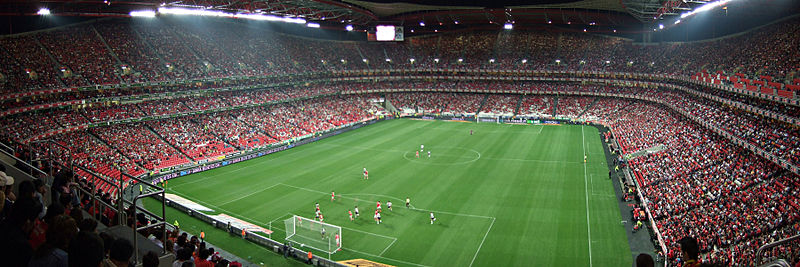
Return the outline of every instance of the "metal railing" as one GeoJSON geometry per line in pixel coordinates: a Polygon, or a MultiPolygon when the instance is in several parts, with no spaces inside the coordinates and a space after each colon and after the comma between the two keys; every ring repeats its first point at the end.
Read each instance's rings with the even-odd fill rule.
{"type": "Polygon", "coordinates": [[[762,264],[764,261],[764,257],[767,251],[770,249],[780,246],[785,245],[793,241],[800,241],[800,234],[770,243],[762,246],[758,249],[756,254],[757,264],[762,264]]]}

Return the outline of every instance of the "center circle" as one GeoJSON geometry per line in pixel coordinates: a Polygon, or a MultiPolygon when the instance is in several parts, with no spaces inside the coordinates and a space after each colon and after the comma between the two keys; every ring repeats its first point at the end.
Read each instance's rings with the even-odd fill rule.
{"type": "Polygon", "coordinates": [[[403,154],[403,158],[414,163],[429,165],[457,165],[475,162],[481,158],[481,153],[473,149],[454,147],[431,147],[426,149],[425,151],[421,152],[419,158],[416,158],[415,151],[419,150],[407,151],[403,154]],[[427,152],[431,151],[431,158],[428,158],[427,152]],[[446,160],[446,162],[442,162],[442,160],[446,160]]]}

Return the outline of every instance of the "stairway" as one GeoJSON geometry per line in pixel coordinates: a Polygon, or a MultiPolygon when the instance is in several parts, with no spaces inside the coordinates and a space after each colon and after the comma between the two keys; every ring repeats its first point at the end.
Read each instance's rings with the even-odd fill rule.
{"type": "Polygon", "coordinates": [[[556,95],[557,96],[553,96],[553,100],[552,104],[553,108],[553,113],[551,115],[554,117],[556,117],[557,111],[558,96],[556,95]]]}
{"type": "MultiPolygon", "coordinates": [[[[38,39],[34,38],[32,38],[40,48],[44,51],[46,55],[50,58],[54,65],[55,72],[57,75],[61,72],[60,71],[59,67],[63,65],[59,62],[55,58],[50,52],[38,39]]],[[[66,85],[60,78],[56,80],[64,87],[66,87],[66,85]]]]}
{"type": "Polygon", "coordinates": [[[599,101],[599,97],[595,97],[592,103],[585,108],[578,116],[578,118],[583,117],[584,114],[590,109],[599,101]]]}
{"type": "Polygon", "coordinates": [[[163,142],[169,145],[188,159],[192,160],[196,160],[188,155],[183,151],[173,144],[169,142],[147,124],[144,124],[144,128],[145,128],[155,135],[157,137],[163,142]]]}
{"type": "Polygon", "coordinates": [[[485,94],[478,109],[475,111],[476,117],[478,113],[480,113],[486,103],[489,96],[489,94],[485,94]]]}
{"type": "Polygon", "coordinates": [[[521,104],[524,97],[524,95],[520,95],[519,94],[517,103],[513,113],[515,116],[519,114],[519,109],[521,108],[521,104]]]}

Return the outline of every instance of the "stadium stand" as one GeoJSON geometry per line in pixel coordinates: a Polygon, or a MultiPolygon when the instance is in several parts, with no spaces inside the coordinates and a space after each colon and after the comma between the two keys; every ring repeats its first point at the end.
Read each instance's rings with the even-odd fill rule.
{"type": "MultiPolygon", "coordinates": [[[[242,76],[298,74],[320,71],[417,68],[502,69],[564,71],[606,71],[673,75],[687,79],[710,78],[715,83],[769,94],[772,100],[745,95],[686,81],[663,80],[723,99],[742,103],[792,118],[800,116],[799,107],[773,99],[795,99],[800,86],[796,73],[800,68],[799,20],[795,17],[739,36],[698,43],[644,46],[620,39],[572,33],[514,31],[499,34],[455,33],[412,38],[405,43],[369,44],[312,40],[282,35],[278,38],[262,37],[257,33],[223,27],[189,28],[179,24],[135,25],[119,19],[104,23],[87,23],[30,34],[0,38],[0,72],[6,77],[1,83],[2,111],[33,107],[31,111],[0,117],[2,141],[12,147],[23,147],[47,134],[71,153],[57,152],[60,162],[77,164],[110,179],[120,179],[122,172],[137,176],[241,151],[262,148],[372,118],[379,110],[367,100],[381,95],[348,94],[368,90],[387,90],[385,97],[402,113],[431,113],[453,115],[473,115],[479,112],[543,118],[562,117],[598,121],[610,127],[624,155],[661,145],[661,150],[628,161],[668,248],[667,257],[673,261],[680,252],[676,242],[685,236],[696,236],[704,259],[730,265],[755,266],[754,252],[760,245],[800,233],[800,177],[677,113],[684,112],[700,118],[718,128],[795,165],[800,164],[800,129],[797,125],[770,118],[737,107],[664,86],[622,86],[609,83],[521,82],[407,79],[366,83],[330,81],[336,74],[322,74],[320,84],[280,78],[223,81],[202,81],[111,89],[42,93],[40,97],[11,95],[57,89],[216,78],[223,79],[242,76]],[[291,86],[248,88],[276,82],[299,82],[291,86]],[[671,107],[630,98],[659,99],[671,107]],[[66,106],[57,109],[38,106],[61,103],[66,106]],[[624,97],[600,97],[595,94],[616,94],[624,97]],[[509,89],[526,94],[505,94],[509,89]],[[596,95],[572,96],[576,93],[590,93],[596,95]],[[702,49],[710,44],[718,49],[702,49]],[[676,58],[675,50],[685,54],[676,58]]],[[[106,183],[96,192],[106,203],[115,203],[121,192],[106,183]]],[[[80,187],[91,191],[100,181],[81,170],[75,169],[80,187]]],[[[108,223],[115,216],[80,202],[90,214],[101,214],[108,223]]],[[[784,251],[788,255],[796,262],[798,251],[784,251]]],[[[181,253],[182,239],[172,252],[181,253]]]]}

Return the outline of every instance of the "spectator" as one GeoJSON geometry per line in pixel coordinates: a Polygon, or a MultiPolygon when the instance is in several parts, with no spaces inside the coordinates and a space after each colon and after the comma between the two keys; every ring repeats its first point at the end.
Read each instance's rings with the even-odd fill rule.
{"type": "Polygon", "coordinates": [[[209,250],[200,248],[202,249],[199,249],[198,257],[197,258],[196,257],[194,262],[196,267],[214,267],[214,264],[207,259],[210,257],[209,250]]]}
{"type": "Polygon", "coordinates": [[[143,256],[142,263],[142,267],[158,267],[159,265],[159,259],[158,254],[152,251],[149,251],[148,253],[143,256]]]}
{"type": "Polygon", "coordinates": [[[70,241],[70,246],[68,251],[69,259],[69,266],[72,267],[85,266],[89,267],[100,266],[104,258],[104,249],[103,242],[98,235],[92,232],[78,232],[74,240],[70,241]]]}
{"type": "Polygon", "coordinates": [[[655,263],[651,255],[644,253],[642,253],[637,256],[636,261],[636,267],[653,267],[655,263]]]}
{"type": "Polygon", "coordinates": [[[683,267],[699,267],[701,263],[699,260],[699,249],[697,241],[695,238],[688,236],[678,241],[680,245],[682,255],[683,267]]]}
{"type": "Polygon", "coordinates": [[[0,258],[9,266],[26,266],[33,255],[33,249],[28,241],[28,239],[33,229],[35,221],[42,207],[33,198],[24,198],[17,202],[7,218],[0,225],[0,258]]]}
{"type": "Polygon", "coordinates": [[[123,267],[128,267],[131,256],[133,255],[134,249],[132,245],[128,239],[120,238],[115,240],[110,250],[109,259],[106,261],[112,263],[107,266],[123,267]]]}
{"type": "Polygon", "coordinates": [[[41,219],[45,216],[48,209],[45,205],[44,199],[44,195],[46,194],[47,187],[42,179],[37,179],[33,180],[36,190],[34,198],[37,199],[42,206],[45,207],[39,215],[40,220],[41,219]]]}
{"type": "Polygon", "coordinates": [[[192,258],[193,249],[184,247],[182,247],[177,251],[176,255],[176,259],[171,266],[176,267],[180,267],[184,265],[184,263],[192,263],[191,256],[192,258]]]}
{"type": "Polygon", "coordinates": [[[31,261],[28,266],[33,267],[67,267],[69,263],[67,252],[71,240],[74,239],[78,232],[76,223],[73,219],[65,215],[59,215],[53,219],[52,223],[49,224],[46,235],[46,242],[37,249],[31,261]]]}

